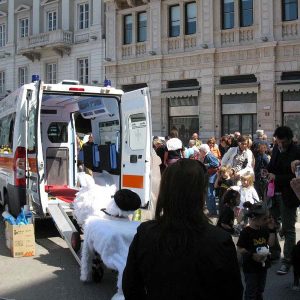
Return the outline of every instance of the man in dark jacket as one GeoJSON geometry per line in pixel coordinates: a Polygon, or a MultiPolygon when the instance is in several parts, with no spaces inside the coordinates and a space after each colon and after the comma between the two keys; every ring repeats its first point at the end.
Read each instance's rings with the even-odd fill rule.
{"type": "Polygon", "coordinates": [[[275,185],[275,195],[276,199],[279,203],[280,214],[282,223],[282,231],[285,237],[284,250],[284,255],[280,269],[276,273],[282,275],[287,274],[290,268],[291,252],[296,240],[296,234],[295,225],[297,218],[297,208],[300,203],[298,199],[290,186],[290,182],[295,176],[291,169],[291,162],[300,158],[300,147],[292,143],[293,133],[289,127],[281,126],[276,129],[273,136],[276,138],[277,145],[274,146],[270,163],[268,167],[269,174],[268,177],[269,181],[274,179],[275,185]]]}

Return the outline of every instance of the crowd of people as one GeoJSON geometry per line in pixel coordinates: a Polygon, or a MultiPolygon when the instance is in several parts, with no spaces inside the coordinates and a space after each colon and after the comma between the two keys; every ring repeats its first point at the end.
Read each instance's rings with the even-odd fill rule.
{"type": "Polygon", "coordinates": [[[124,270],[123,286],[126,299],[144,299],[146,294],[151,299],[162,299],[157,294],[176,295],[175,299],[215,299],[228,295],[232,299],[242,299],[243,289],[237,264],[235,248],[230,234],[238,236],[237,251],[241,254],[245,285],[244,299],[262,299],[270,260],[280,258],[281,251],[277,233],[284,238],[283,256],[277,274],[282,275],[287,274],[291,266],[292,249],[296,243],[296,233],[297,209],[300,203],[300,178],[295,178],[295,169],[300,163],[300,147],[293,140],[293,132],[289,127],[281,126],[275,129],[271,142],[262,130],[257,130],[254,140],[250,135],[242,135],[238,132],[221,137],[218,145],[214,136],[205,141],[201,141],[198,134],[194,133],[185,148],[175,128],[171,130],[170,135],[164,139],[154,137],[153,146],[161,161],[160,168],[162,179],[156,210],[155,220],[141,224],[130,248],[126,269],[124,270]],[[217,226],[211,225],[210,220],[217,217],[217,226]],[[158,282],[165,282],[162,288],[156,289],[158,282]],[[202,293],[198,298],[197,293],[202,293]]]}

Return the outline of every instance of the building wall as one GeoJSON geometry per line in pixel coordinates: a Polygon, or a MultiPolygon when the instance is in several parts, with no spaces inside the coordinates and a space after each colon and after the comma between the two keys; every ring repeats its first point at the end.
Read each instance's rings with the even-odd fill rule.
{"type": "Polygon", "coordinates": [[[46,63],[56,63],[57,67],[57,82],[67,79],[78,79],[77,58],[88,57],[89,61],[89,84],[103,84],[104,78],[104,72],[103,61],[105,48],[104,47],[105,43],[102,34],[104,32],[103,19],[103,5],[102,1],[94,0],[77,0],[73,1],[67,0],[15,0],[3,1],[0,2],[0,23],[6,23],[7,40],[6,44],[0,48],[0,72],[5,71],[5,90],[0,95],[1,98],[9,91],[16,89],[19,85],[18,78],[18,71],[19,67],[27,67],[27,82],[31,82],[31,75],[38,74],[42,80],[46,81],[46,63]],[[89,26],[85,29],[79,29],[78,24],[78,4],[88,3],[89,7],[89,26]],[[57,10],[57,29],[48,33],[47,26],[47,12],[57,10]],[[19,32],[19,20],[28,17],[29,19],[29,36],[24,37],[20,37],[19,32]]]}
{"type": "MultiPolygon", "coordinates": [[[[257,121],[256,127],[263,129],[270,137],[277,126],[283,124],[282,116],[282,89],[288,91],[300,91],[300,81],[294,82],[281,82],[281,72],[300,71],[300,1],[298,1],[298,20],[283,22],[281,1],[263,0],[254,1],[253,26],[239,27],[240,16],[237,12],[240,4],[238,0],[234,0],[235,13],[234,18],[235,25],[233,29],[222,30],[221,1],[201,0],[196,0],[197,10],[197,29],[195,35],[183,35],[184,24],[183,20],[185,4],[190,1],[178,0],[169,0],[129,1],[120,0],[114,1],[106,0],[107,26],[115,29],[107,32],[106,55],[110,60],[105,64],[106,74],[118,88],[133,83],[147,83],[150,89],[152,98],[153,135],[167,135],[169,128],[168,107],[168,97],[178,94],[184,95],[184,91],[168,91],[168,82],[176,80],[198,79],[200,87],[198,94],[198,110],[191,113],[199,115],[199,127],[200,135],[204,140],[211,136],[221,137],[222,131],[222,107],[221,102],[222,94],[238,94],[257,93],[256,109],[257,121]],[[123,23],[124,15],[131,14],[135,23],[137,13],[143,11],[147,11],[147,42],[139,43],[135,42],[136,30],[135,24],[133,26],[133,42],[128,45],[123,45],[123,23]],[[181,12],[180,35],[176,37],[169,37],[168,33],[169,15],[169,6],[180,4],[181,12]],[[257,79],[257,83],[251,86],[240,84],[229,86],[220,86],[220,79],[225,76],[237,76],[254,74],[257,79]]],[[[181,113],[191,114],[184,106],[181,113]]],[[[187,90],[186,95],[194,94],[187,90]]]]}

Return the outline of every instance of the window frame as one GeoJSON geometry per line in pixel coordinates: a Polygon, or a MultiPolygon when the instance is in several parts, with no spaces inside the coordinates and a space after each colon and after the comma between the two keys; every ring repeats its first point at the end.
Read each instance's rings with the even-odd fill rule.
{"type": "Polygon", "coordinates": [[[243,9],[243,0],[239,0],[239,11],[240,23],[240,27],[248,27],[253,26],[254,20],[254,9],[253,0],[251,0],[252,2],[252,8],[250,9],[243,9]],[[244,11],[247,11],[245,12],[251,11],[251,14],[252,20],[251,24],[243,24],[244,18],[244,11]]]}
{"type": "Polygon", "coordinates": [[[0,71],[0,94],[5,94],[6,89],[5,88],[5,83],[6,85],[5,78],[5,71],[1,70],[3,71],[0,71]]]}
{"type": "Polygon", "coordinates": [[[85,30],[89,28],[90,26],[90,6],[89,2],[83,2],[77,4],[77,25],[78,23],[77,29],[80,30],[85,30]],[[83,8],[82,12],[81,13],[81,8],[83,8]],[[82,21],[81,18],[81,14],[82,16],[82,21]]]}
{"type": "Polygon", "coordinates": [[[46,16],[47,32],[49,32],[54,31],[58,29],[57,22],[58,24],[58,14],[56,9],[52,9],[54,10],[50,10],[46,12],[46,16]],[[55,20],[52,15],[52,21],[51,19],[52,25],[51,27],[50,24],[50,15],[54,14],[53,15],[55,14],[55,20]]]}
{"type": "Polygon", "coordinates": [[[181,18],[181,14],[180,5],[178,4],[174,5],[170,5],[169,8],[169,16],[168,14],[169,20],[169,26],[168,31],[169,29],[168,36],[171,38],[180,36],[180,30],[181,18]],[[172,9],[175,9],[173,8],[178,8],[179,12],[179,19],[177,20],[172,20],[172,9]],[[171,30],[176,26],[172,26],[172,23],[176,23],[179,22],[179,29],[178,34],[174,33],[174,30],[171,30]]]}
{"type": "Polygon", "coordinates": [[[22,17],[24,18],[19,18],[19,37],[21,38],[29,36],[29,18],[27,17],[22,17]],[[23,21],[27,21],[27,25],[22,26],[23,21]]]}
{"type": "Polygon", "coordinates": [[[7,29],[6,22],[2,22],[4,23],[0,23],[0,48],[3,47],[7,46],[6,45],[7,39],[7,35],[6,31],[7,29]]]}
{"type": "Polygon", "coordinates": [[[147,41],[147,37],[148,21],[148,16],[146,11],[142,11],[137,13],[137,42],[143,42],[147,41]],[[142,15],[145,15],[146,17],[146,26],[140,26],[143,21],[140,20],[140,16],[142,15]],[[145,29],[145,37],[143,40],[141,37],[141,30],[145,29]]]}
{"type": "Polygon", "coordinates": [[[189,2],[185,3],[184,7],[185,13],[184,23],[185,27],[185,35],[189,35],[196,34],[197,32],[197,5],[195,1],[191,1],[193,2],[189,2]],[[189,5],[191,5],[194,4],[196,9],[196,13],[195,18],[188,18],[188,9],[187,9],[189,5]],[[190,33],[188,31],[188,26],[189,22],[187,21],[190,19],[195,19],[195,31],[190,33]]]}
{"type": "Polygon", "coordinates": [[[222,28],[222,30],[226,30],[233,29],[235,26],[235,1],[233,0],[231,0],[233,4],[233,10],[228,12],[225,12],[225,1],[227,0],[222,0],[221,11],[222,28]],[[225,27],[225,15],[227,14],[231,14],[229,15],[234,17],[233,18],[232,27],[225,27]]]}
{"type": "Polygon", "coordinates": [[[123,16],[123,45],[128,45],[133,43],[133,15],[131,14],[127,14],[123,16]],[[127,24],[126,21],[130,16],[131,18],[131,28],[128,28],[128,27],[130,23],[127,24]]]}
{"type": "Polygon", "coordinates": [[[18,68],[18,85],[19,87],[25,84],[28,80],[28,70],[27,66],[23,66],[18,68]]]}
{"type": "Polygon", "coordinates": [[[46,75],[46,80],[48,84],[53,84],[57,83],[57,74],[58,64],[55,62],[48,62],[45,67],[46,75]],[[52,70],[55,69],[54,71],[52,70]]]}
{"type": "Polygon", "coordinates": [[[298,20],[298,7],[299,5],[298,0],[283,0],[281,1],[282,13],[282,21],[284,22],[298,20]],[[291,18],[289,19],[286,18],[286,6],[290,5],[294,5],[292,4],[296,5],[296,10],[295,8],[296,13],[296,17],[292,19],[291,18]],[[286,2],[289,1],[288,3],[286,2]]]}
{"type": "Polygon", "coordinates": [[[89,76],[90,78],[89,72],[90,74],[89,58],[87,57],[82,57],[77,59],[77,77],[81,84],[89,84],[89,76]],[[81,68],[80,64],[81,62],[83,63],[83,67],[81,68]],[[82,69],[82,73],[81,71],[82,69]]]}

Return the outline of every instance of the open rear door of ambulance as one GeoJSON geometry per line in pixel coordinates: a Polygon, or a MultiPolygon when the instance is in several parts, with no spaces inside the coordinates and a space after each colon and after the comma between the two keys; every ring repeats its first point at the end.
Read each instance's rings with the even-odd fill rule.
{"type": "Polygon", "coordinates": [[[122,138],[122,149],[121,172],[121,188],[130,189],[137,193],[140,197],[142,202],[142,206],[148,203],[150,199],[151,184],[150,175],[152,136],[151,113],[151,105],[149,92],[148,88],[138,89],[124,94],[121,99],[122,138]]]}
{"type": "Polygon", "coordinates": [[[40,115],[42,96],[43,93],[41,81],[34,83],[34,87],[33,90],[27,90],[26,105],[26,165],[27,175],[26,173],[27,181],[27,191],[26,191],[29,202],[33,207],[35,212],[40,216],[45,216],[48,200],[47,194],[45,191],[45,183],[44,164],[42,148],[41,133],[41,122],[40,115]]]}

